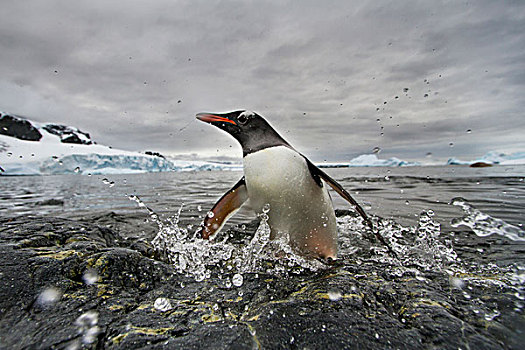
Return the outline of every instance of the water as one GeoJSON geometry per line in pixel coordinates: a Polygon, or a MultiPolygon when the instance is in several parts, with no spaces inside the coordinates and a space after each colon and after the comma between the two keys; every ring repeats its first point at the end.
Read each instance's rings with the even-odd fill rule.
{"type": "MultiPolygon", "coordinates": [[[[425,280],[425,271],[436,271],[450,275],[452,287],[461,289],[467,279],[464,275],[477,275],[469,283],[500,283],[513,287],[516,294],[516,308],[521,309],[525,291],[524,256],[515,254],[524,242],[525,166],[512,166],[485,168],[449,167],[365,168],[326,169],[327,173],[340,182],[372,216],[376,227],[400,258],[394,258],[383,245],[370,243],[371,233],[358,216],[340,214],[337,219],[341,259],[358,264],[389,264],[392,273],[401,276],[412,272],[418,279],[425,280]],[[487,250],[485,240],[494,234],[500,239],[490,246],[492,261],[486,263],[484,256],[487,250]]],[[[70,218],[91,218],[113,212],[136,221],[138,229],[126,232],[130,236],[149,240],[181,273],[191,275],[198,281],[214,278],[227,288],[242,286],[244,273],[267,273],[281,276],[326,268],[325,262],[307,260],[295,254],[285,241],[269,241],[269,229],[266,223],[269,208],[258,215],[261,223],[245,236],[235,237],[224,234],[233,226],[243,235],[246,225],[256,217],[248,207],[241,209],[223,229],[215,241],[204,241],[195,235],[195,231],[217,199],[239,180],[242,172],[197,172],[94,176],[70,175],[35,177],[1,177],[0,216],[49,215],[70,218]],[[150,225],[150,231],[139,228],[150,225]]],[[[351,209],[350,205],[336,194],[332,193],[335,208],[351,209]]],[[[487,318],[495,316],[487,311],[487,318]]]]}
{"type": "MultiPolygon", "coordinates": [[[[8,216],[34,214],[49,214],[65,217],[79,217],[83,215],[112,211],[118,213],[137,213],[137,204],[128,200],[128,195],[137,195],[151,208],[162,217],[174,215],[183,203],[182,221],[203,218],[219,197],[243,176],[241,172],[227,171],[207,171],[209,172],[157,173],[148,174],[87,176],[76,174],[70,175],[0,177],[0,215],[8,216]],[[42,205],[50,199],[63,201],[63,205],[42,205]]],[[[488,168],[473,168],[458,166],[442,167],[374,168],[349,168],[325,169],[327,173],[340,182],[365,208],[369,214],[392,219],[401,224],[416,224],[421,211],[431,209],[435,212],[437,220],[450,229],[450,220],[463,214],[461,208],[449,205],[453,198],[463,197],[474,207],[491,216],[503,220],[509,224],[521,227],[525,219],[524,205],[525,183],[525,166],[504,166],[488,168]]],[[[233,224],[245,223],[255,217],[251,210],[244,208],[228,221],[233,224]]],[[[332,193],[335,208],[349,208],[348,204],[336,194],[332,193]]]]}

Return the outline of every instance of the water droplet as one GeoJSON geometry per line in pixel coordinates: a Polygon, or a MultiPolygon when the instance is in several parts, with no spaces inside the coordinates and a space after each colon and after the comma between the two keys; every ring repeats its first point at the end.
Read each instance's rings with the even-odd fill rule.
{"type": "Polygon", "coordinates": [[[454,147],[454,143],[452,142],[450,142],[449,145],[450,147],[454,147]]]}
{"type": "Polygon", "coordinates": [[[75,173],[79,173],[81,169],[79,168],[81,167],[76,167],[74,170],[75,173]]]}
{"type": "Polygon", "coordinates": [[[270,210],[270,205],[271,204],[267,203],[263,206],[262,211],[264,214],[268,214],[268,213],[270,210]]]}
{"type": "Polygon", "coordinates": [[[410,204],[409,200],[406,200],[405,203],[406,205],[410,205],[410,204]]]}
{"type": "Polygon", "coordinates": [[[385,176],[384,179],[385,181],[389,181],[390,179],[390,177],[389,176],[385,176]]]}
{"type": "Polygon", "coordinates": [[[173,308],[168,298],[160,297],[156,299],[154,303],[154,308],[159,311],[163,312],[171,310],[173,308]]]}
{"type": "Polygon", "coordinates": [[[208,219],[209,218],[213,218],[214,217],[214,213],[211,211],[210,210],[207,214],[208,219]]]}
{"type": "Polygon", "coordinates": [[[240,274],[235,274],[232,278],[232,283],[237,287],[238,287],[242,286],[243,282],[243,276],[240,274]]]}
{"type": "Polygon", "coordinates": [[[405,92],[405,93],[409,91],[409,88],[403,88],[403,92],[405,92]]]}
{"type": "Polygon", "coordinates": [[[426,155],[427,158],[431,158],[432,157],[432,153],[431,152],[427,152],[426,155]]]}
{"type": "Polygon", "coordinates": [[[38,295],[37,300],[37,302],[40,306],[47,307],[51,306],[61,299],[62,293],[60,290],[54,287],[49,287],[45,289],[38,295]]]}
{"type": "Polygon", "coordinates": [[[373,153],[377,154],[381,152],[381,148],[379,147],[374,147],[372,151],[373,153]]]}
{"type": "Polygon", "coordinates": [[[79,329],[79,331],[82,335],[82,343],[87,344],[91,344],[95,341],[97,337],[100,332],[100,328],[97,326],[98,320],[98,312],[91,310],[80,316],[76,319],[75,324],[79,329]]]}
{"type": "Polygon", "coordinates": [[[342,297],[342,295],[340,291],[336,290],[331,290],[327,292],[329,299],[329,300],[333,301],[337,301],[341,299],[342,297]]]}
{"type": "Polygon", "coordinates": [[[202,207],[203,206],[199,205],[198,204],[197,209],[200,213],[202,211],[202,207]]]}
{"type": "Polygon", "coordinates": [[[429,96],[428,94],[424,94],[424,96],[425,98],[429,96]]]}
{"type": "Polygon", "coordinates": [[[91,285],[97,282],[99,278],[99,276],[96,271],[97,270],[92,269],[88,269],[83,275],[83,280],[87,285],[91,285]]]}
{"type": "Polygon", "coordinates": [[[465,286],[465,282],[461,279],[456,277],[451,277],[450,279],[450,283],[452,287],[457,289],[461,289],[465,286]]]}

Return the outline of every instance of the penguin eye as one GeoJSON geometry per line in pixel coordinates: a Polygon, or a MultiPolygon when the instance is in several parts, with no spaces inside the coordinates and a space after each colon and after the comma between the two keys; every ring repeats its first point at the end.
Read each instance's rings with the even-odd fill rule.
{"type": "Polygon", "coordinates": [[[242,125],[243,125],[248,121],[248,117],[246,115],[242,114],[238,116],[237,121],[242,125]]]}

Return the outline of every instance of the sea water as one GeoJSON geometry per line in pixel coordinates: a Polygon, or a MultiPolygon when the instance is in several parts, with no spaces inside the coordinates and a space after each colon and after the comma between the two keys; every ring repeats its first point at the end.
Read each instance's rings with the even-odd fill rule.
{"type": "MultiPolygon", "coordinates": [[[[352,207],[336,194],[332,193],[335,208],[351,210],[338,215],[339,257],[355,264],[374,264],[379,268],[387,266],[391,273],[401,277],[409,273],[424,281],[426,270],[449,275],[452,288],[462,288],[466,280],[471,284],[500,284],[514,289],[516,309],[521,310],[525,296],[525,257],[513,253],[525,240],[523,228],[525,200],[525,166],[505,166],[475,169],[462,166],[444,167],[362,168],[327,169],[325,170],[345,187],[373,218],[374,226],[396,253],[396,258],[381,244],[370,240],[372,234],[359,217],[351,214],[352,207]],[[485,239],[496,236],[500,240],[490,249],[501,251],[491,263],[484,262],[485,239]],[[466,245],[475,247],[473,252],[464,249],[466,245]]],[[[197,233],[200,224],[218,198],[242,177],[240,172],[212,171],[198,172],[95,176],[71,175],[32,177],[0,177],[0,216],[49,215],[70,218],[88,218],[113,212],[137,221],[137,230],[128,235],[149,241],[162,257],[174,265],[180,273],[191,276],[197,281],[214,278],[228,289],[242,284],[245,273],[263,273],[281,276],[328,268],[327,262],[306,259],[296,254],[286,242],[286,237],[280,241],[270,241],[267,220],[272,208],[266,208],[260,213],[253,213],[248,206],[242,208],[213,240],[202,240],[197,233]],[[239,234],[256,217],[258,221],[253,232],[246,232],[246,238],[233,240],[227,229],[234,227],[239,234]],[[149,225],[153,230],[140,230],[143,225],[149,225]]],[[[495,317],[496,313],[485,312],[487,318],[495,317]]]]}

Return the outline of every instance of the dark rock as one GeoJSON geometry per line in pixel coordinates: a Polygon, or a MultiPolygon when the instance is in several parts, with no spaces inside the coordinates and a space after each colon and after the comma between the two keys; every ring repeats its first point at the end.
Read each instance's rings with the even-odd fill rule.
{"type": "Polygon", "coordinates": [[[50,199],[46,200],[40,201],[35,204],[38,206],[62,206],[64,205],[64,201],[59,199],[50,199]]]}
{"type": "Polygon", "coordinates": [[[60,137],[62,143],[84,144],[88,145],[92,144],[89,133],[83,132],[76,128],[63,125],[55,124],[48,124],[44,126],[44,130],[52,134],[60,137]]]}
{"type": "Polygon", "coordinates": [[[149,151],[145,151],[145,154],[148,155],[155,156],[165,159],[165,158],[166,157],[161,154],[157,152],[149,151]]]}
{"type": "Polygon", "coordinates": [[[23,140],[34,141],[38,141],[42,138],[42,134],[28,121],[19,117],[0,113],[0,134],[14,137],[23,140]]]}
{"type": "Polygon", "coordinates": [[[478,161],[480,162],[476,162],[469,165],[471,167],[477,168],[482,167],[492,167],[493,165],[489,163],[478,161]]]}
{"type": "MultiPolygon", "coordinates": [[[[226,288],[220,283],[218,270],[209,281],[199,282],[177,273],[173,265],[152,258],[152,248],[145,237],[136,234],[133,239],[124,239],[125,232],[132,229],[132,220],[122,215],[111,213],[81,220],[35,217],[0,218],[0,321],[0,347],[9,349],[82,347],[89,348],[198,349],[202,348],[225,349],[315,349],[387,349],[456,348],[497,349],[519,348],[523,339],[524,317],[512,310],[515,306],[512,288],[497,284],[470,289],[471,300],[466,300],[461,289],[451,289],[448,274],[424,270],[420,276],[405,270],[402,276],[395,272],[395,266],[370,260],[347,258],[330,268],[316,272],[303,272],[283,278],[271,275],[246,273],[241,287],[226,288]],[[474,312],[470,301],[483,300],[491,307],[500,310],[501,315],[490,322],[474,312]],[[172,308],[166,312],[154,308],[155,299],[168,298],[172,308]],[[339,298],[330,298],[333,291],[341,292],[339,298]],[[55,300],[45,303],[43,295],[55,300]]],[[[142,230],[138,223],[143,218],[136,218],[134,231],[142,230]]],[[[353,215],[353,212],[340,212],[339,215],[353,215]]],[[[235,228],[231,236],[240,235],[235,228]]]]}

